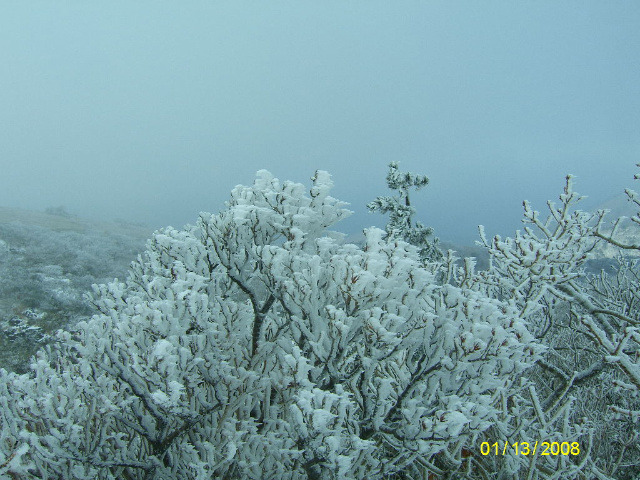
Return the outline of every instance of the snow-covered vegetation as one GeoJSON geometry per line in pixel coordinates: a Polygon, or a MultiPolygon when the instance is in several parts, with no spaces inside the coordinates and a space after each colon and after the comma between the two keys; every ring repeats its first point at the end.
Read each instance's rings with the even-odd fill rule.
{"type": "MultiPolygon", "coordinates": [[[[511,238],[480,236],[490,258],[489,269],[476,270],[474,258],[459,259],[453,251],[442,252],[430,229],[416,222],[408,191],[427,185],[426,177],[401,172],[391,163],[387,182],[397,197],[378,197],[369,207],[391,216],[386,230],[368,229],[363,246],[347,243],[333,226],[350,213],[345,204],[330,196],[331,180],[326,172],[316,171],[310,187],[276,178],[261,170],[252,186],[237,186],[220,214],[202,214],[194,226],[156,231],[124,280],[96,285],[87,300],[94,314],[57,333],[57,341],[38,351],[27,373],[0,371],[0,478],[111,479],[634,479],[640,474],[638,440],[640,361],[638,322],[638,265],[621,257],[613,274],[588,275],[584,268],[598,245],[606,243],[622,251],[639,250],[609,229],[604,212],[587,213],[575,209],[579,200],[569,176],[558,206],[550,202],[546,216],[524,202],[524,229],[511,238]]],[[[49,260],[35,273],[59,282],[70,273],[98,278],[109,270],[77,260],[78,271],[49,260]]],[[[57,298],[55,281],[41,297],[71,311],[79,300],[57,298]]],[[[25,304],[35,316],[44,308],[25,304]]]]}
{"type": "Polygon", "coordinates": [[[0,366],[15,371],[24,371],[28,365],[29,358],[43,345],[52,341],[54,332],[61,328],[70,328],[82,319],[88,319],[93,312],[84,296],[94,283],[105,283],[116,278],[125,278],[130,264],[144,249],[146,239],[151,233],[152,229],[120,223],[101,224],[72,217],[61,207],[47,209],[48,214],[15,209],[0,208],[0,332],[0,366]]]}

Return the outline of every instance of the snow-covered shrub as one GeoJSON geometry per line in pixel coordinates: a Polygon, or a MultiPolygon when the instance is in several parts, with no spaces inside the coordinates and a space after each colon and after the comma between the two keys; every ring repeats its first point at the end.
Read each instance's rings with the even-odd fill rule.
{"type": "MultiPolygon", "coordinates": [[[[280,181],[261,170],[252,186],[236,186],[225,209],[217,215],[201,214],[198,224],[180,231],[171,228],[155,233],[125,281],[96,286],[92,302],[99,313],[72,333],[61,333],[59,346],[40,351],[28,374],[0,373],[0,474],[8,478],[121,479],[299,479],[486,478],[489,459],[479,454],[479,444],[513,428],[523,396],[534,389],[521,374],[539,359],[542,349],[527,329],[518,305],[489,296],[482,290],[441,283],[424,266],[418,248],[378,229],[366,230],[364,247],[344,243],[327,229],[350,213],[342,203],[328,195],[332,183],[327,172],[317,171],[307,195],[304,185],[280,181]]],[[[530,458],[513,455],[506,470],[515,476],[529,468],[530,458]]],[[[578,459],[566,461],[565,471],[579,471],[578,459]]],[[[534,466],[535,478],[557,478],[534,466]]],[[[546,417],[539,420],[550,427],[556,424],[546,417]]]]}
{"type": "MultiPolygon", "coordinates": [[[[490,269],[476,273],[470,260],[461,268],[452,268],[449,276],[455,284],[475,290],[508,303],[547,350],[528,374],[537,387],[520,399],[521,406],[514,405],[513,418],[517,420],[504,435],[514,438],[556,438],[557,442],[578,441],[589,454],[583,457],[593,478],[631,479],[640,474],[637,430],[640,406],[637,394],[640,387],[640,333],[638,329],[637,293],[640,288],[638,269],[623,262],[616,275],[602,273],[596,277],[585,272],[586,263],[598,242],[606,241],[622,249],[638,247],[623,244],[615,239],[615,233],[605,233],[605,211],[589,213],[574,209],[581,197],[573,191],[572,179],[569,175],[558,207],[549,201],[549,216],[543,221],[540,214],[524,201],[524,231],[518,231],[513,239],[496,236],[488,242],[481,228],[482,241],[490,255],[490,269]]],[[[562,471],[560,479],[582,474],[547,457],[541,460],[549,471],[562,471]]],[[[627,191],[632,201],[636,195],[627,191]]]]}

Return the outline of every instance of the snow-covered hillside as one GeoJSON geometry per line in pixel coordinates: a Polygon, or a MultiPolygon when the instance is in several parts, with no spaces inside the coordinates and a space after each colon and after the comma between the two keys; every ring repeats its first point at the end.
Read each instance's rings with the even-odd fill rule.
{"type": "Polygon", "coordinates": [[[145,242],[152,232],[150,228],[122,223],[94,222],[66,215],[58,215],[0,207],[0,366],[12,370],[23,370],[29,358],[41,346],[50,340],[50,334],[56,330],[73,324],[92,314],[83,296],[94,283],[103,283],[116,277],[124,278],[130,263],[144,248],[145,242]]]}

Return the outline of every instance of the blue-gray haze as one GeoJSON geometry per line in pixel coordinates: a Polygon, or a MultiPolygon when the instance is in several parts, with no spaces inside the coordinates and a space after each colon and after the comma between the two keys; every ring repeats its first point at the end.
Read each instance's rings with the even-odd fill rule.
{"type": "Polygon", "coordinates": [[[384,177],[389,160],[401,161],[401,168],[429,175],[432,183],[414,199],[423,221],[444,239],[468,243],[476,239],[476,224],[485,224],[488,233],[512,234],[519,225],[522,199],[530,199],[539,209],[561,192],[566,172],[576,174],[577,190],[590,196],[584,207],[594,206],[633,185],[634,166],[640,159],[640,3],[634,1],[605,2],[291,1],[248,2],[4,1],[0,9],[0,205],[40,210],[61,204],[77,215],[144,222],[155,227],[193,223],[199,211],[218,211],[234,185],[251,182],[256,170],[266,168],[281,178],[307,182],[315,169],[327,169],[335,179],[334,196],[350,202],[356,213],[341,229],[352,232],[372,224],[383,225],[384,219],[366,213],[365,204],[385,191],[384,177]]]}

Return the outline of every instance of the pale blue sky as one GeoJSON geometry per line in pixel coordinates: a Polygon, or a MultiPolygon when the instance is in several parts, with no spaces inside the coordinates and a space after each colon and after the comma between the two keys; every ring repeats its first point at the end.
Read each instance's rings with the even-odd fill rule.
{"type": "Polygon", "coordinates": [[[386,163],[395,159],[404,168],[429,175],[432,183],[414,198],[422,219],[444,239],[470,243],[476,238],[478,223],[485,224],[488,234],[510,235],[519,225],[522,199],[528,199],[540,208],[561,192],[566,172],[576,174],[577,189],[590,197],[585,207],[596,205],[632,185],[640,153],[640,3],[636,1],[602,2],[564,2],[274,1],[264,2],[70,1],[48,2],[6,1],[0,8],[0,205],[38,209],[65,204],[71,213],[107,219],[118,218],[145,222],[155,227],[193,222],[199,211],[218,211],[234,184],[252,182],[255,171],[264,167],[283,179],[307,182],[315,169],[327,169],[335,179],[334,196],[349,202],[357,214],[340,229],[354,231],[372,224],[383,226],[383,219],[366,214],[365,203],[385,192],[386,163]]]}

